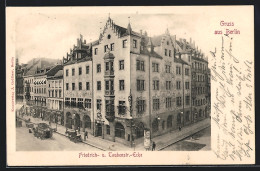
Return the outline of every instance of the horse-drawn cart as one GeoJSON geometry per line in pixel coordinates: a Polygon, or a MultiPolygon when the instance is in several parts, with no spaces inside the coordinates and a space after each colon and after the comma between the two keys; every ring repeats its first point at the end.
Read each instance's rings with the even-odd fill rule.
{"type": "Polygon", "coordinates": [[[71,142],[72,140],[74,143],[78,142],[82,142],[82,139],[80,134],[78,135],[76,131],[77,130],[71,130],[67,129],[65,133],[65,135],[66,133],[69,138],[71,142]]]}

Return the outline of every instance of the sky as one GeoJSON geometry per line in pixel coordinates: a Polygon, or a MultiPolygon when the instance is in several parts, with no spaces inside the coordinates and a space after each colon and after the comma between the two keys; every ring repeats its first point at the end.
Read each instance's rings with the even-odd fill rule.
{"type": "Polygon", "coordinates": [[[130,21],[133,30],[140,33],[140,30],[147,31],[148,35],[151,36],[163,34],[168,27],[171,35],[176,35],[177,39],[182,38],[186,38],[188,42],[192,38],[197,46],[208,56],[210,50],[214,49],[209,40],[212,40],[212,34],[215,30],[208,24],[213,22],[213,25],[219,25],[219,19],[208,12],[213,10],[211,9],[204,10],[196,7],[117,7],[37,7],[39,8],[26,7],[22,8],[20,7],[18,11],[17,8],[8,9],[7,19],[12,24],[15,37],[15,56],[19,58],[20,63],[25,63],[36,57],[43,57],[57,59],[61,59],[72,48],[80,34],[82,34],[87,43],[98,39],[101,27],[102,30],[109,15],[116,24],[126,28],[130,21]]]}

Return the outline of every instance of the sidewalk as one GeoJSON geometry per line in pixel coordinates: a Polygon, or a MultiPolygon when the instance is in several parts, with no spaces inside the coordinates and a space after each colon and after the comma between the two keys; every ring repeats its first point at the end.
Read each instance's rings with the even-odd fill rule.
{"type": "MultiPolygon", "coordinates": [[[[170,132],[160,136],[154,137],[153,140],[156,144],[156,150],[159,151],[185,138],[198,132],[203,129],[207,128],[210,124],[210,119],[208,118],[188,126],[182,127],[181,131],[177,130],[170,132]]],[[[93,135],[89,134],[87,139],[86,137],[86,141],[83,140],[83,143],[87,144],[96,148],[106,151],[145,151],[143,144],[144,143],[137,144],[134,149],[134,147],[129,147],[124,145],[117,142],[113,142],[108,140],[103,139],[100,137],[94,137],[93,135]]],[[[48,121],[44,121],[40,120],[42,119],[25,116],[24,117],[20,119],[26,119],[31,118],[31,122],[36,123],[44,122],[45,123],[49,124],[49,122],[48,121]]],[[[65,133],[66,129],[64,126],[58,125],[57,126],[57,131],[56,133],[66,136],[65,133]]],[[[51,128],[56,128],[56,124],[55,123],[51,123],[51,128]]],[[[82,137],[82,139],[84,139],[84,133],[81,131],[80,133],[82,137]]]]}

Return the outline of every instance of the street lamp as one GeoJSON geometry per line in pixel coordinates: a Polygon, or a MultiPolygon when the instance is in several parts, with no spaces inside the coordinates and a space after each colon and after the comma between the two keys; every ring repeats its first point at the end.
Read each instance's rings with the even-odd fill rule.
{"type": "Polygon", "coordinates": [[[182,122],[182,126],[184,126],[184,117],[183,112],[182,110],[181,114],[183,121],[182,122]]]}

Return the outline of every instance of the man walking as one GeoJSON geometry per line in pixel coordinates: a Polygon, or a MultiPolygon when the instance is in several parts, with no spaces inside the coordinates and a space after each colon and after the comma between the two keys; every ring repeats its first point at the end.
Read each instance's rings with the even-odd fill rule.
{"type": "Polygon", "coordinates": [[[84,138],[85,141],[87,136],[88,139],[88,133],[89,132],[85,131],[84,138]]]}
{"type": "Polygon", "coordinates": [[[154,141],[153,140],[152,147],[152,151],[155,151],[156,145],[154,141]]]}

